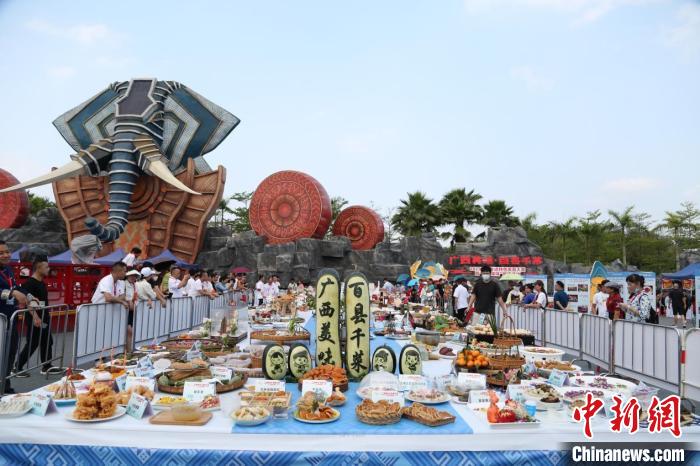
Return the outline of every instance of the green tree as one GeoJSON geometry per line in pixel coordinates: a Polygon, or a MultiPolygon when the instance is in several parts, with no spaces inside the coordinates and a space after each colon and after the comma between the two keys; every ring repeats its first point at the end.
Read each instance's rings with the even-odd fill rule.
{"type": "Polygon", "coordinates": [[[465,243],[470,236],[467,226],[478,221],[481,217],[482,213],[482,207],[476,203],[483,197],[471,190],[467,193],[465,188],[458,188],[447,192],[440,201],[438,205],[439,211],[439,215],[442,221],[442,225],[453,225],[453,232],[446,232],[441,235],[444,239],[449,240],[452,247],[456,243],[465,243]]]}
{"type": "Polygon", "coordinates": [[[566,265],[568,257],[567,242],[576,236],[577,232],[575,223],[577,219],[575,217],[571,217],[563,222],[555,222],[553,221],[549,223],[550,232],[554,239],[560,239],[563,261],[566,265]]]}
{"type": "Polygon", "coordinates": [[[593,249],[597,250],[601,239],[610,226],[608,223],[600,221],[601,212],[598,210],[587,213],[586,217],[577,220],[577,232],[583,243],[583,248],[585,255],[586,264],[592,264],[593,260],[593,249]]]}
{"type": "Polygon", "coordinates": [[[627,266],[627,253],[628,235],[630,231],[635,225],[634,206],[630,206],[620,212],[609,210],[608,213],[611,218],[614,230],[618,232],[622,249],[622,261],[625,266],[627,266]]]}
{"type": "Polygon", "coordinates": [[[441,221],[438,207],[434,204],[433,200],[427,197],[425,193],[417,191],[412,193],[407,193],[408,198],[400,201],[401,203],[396,212],[391,219],[392,226],[401,234],[405,236],[416,236],[426,232],[435,232],[437,226],[441,224],[441,221]]]}
{"type": "Polygon", "coordinates": [[[513,213],[513,208],[507,205],[505,201],[501,200],[492,200],[484,205],[481,223],[486,226],[495,227],[502,225],[510,227],[518,226],[520,222],[518,218],[513,213]]]}
{"type": "Polygon", "coordinates": [[[226,198],[222,198],[219,202],[217,209],[217,213],[218,212],[217,216],[220,216],[220,220],[219,225],[223,227],[225,220],[225,215],[233,213],[233,210],[229,206],[230,199],[226,198]]]}
{"type": "Polygon", "coordinates": [[[237,202],[244,205],[229,210],[227,213],[233,214],[233,218],[227,223],[231,228],[234,233],[238,233],[249,230],[251,229],[249,219],[249,203],[252,198],[253,192],[244,191],[235,193],[228,198],[229,203],[231,201],[237,202]]]}
{"type": "Polygon", "coordinates": [[[46,208],[56,207],[56,204],[48,198],[41,196],[28,192],[29,205],[30,209],[30,214],[34,215],[46,208]]]}

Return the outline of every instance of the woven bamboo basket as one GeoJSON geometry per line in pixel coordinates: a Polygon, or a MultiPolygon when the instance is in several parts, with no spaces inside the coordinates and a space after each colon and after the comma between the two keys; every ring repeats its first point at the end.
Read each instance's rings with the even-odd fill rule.
{"type": "Polygon", "coordinates": [[[367,418],[363,416],[356,412],[357,419],[361,422],[371,425],[389,425],[398,423],[401,419],[401,416],[399,415],[395,417],[387,417],[379,420],[372,418],[367,418]]]}
{"type": "Polygon", "coordinates": [[[513,319],[509,315],[505,315],[502,321],[502,327],[498,330],[498,335],[494,335],[493,344],[500,348],[510,348],[514,346],[519,346],[523,344],[522,339],[517,337],[515,325],[513,319]],[[506,322],[510,322],[511,326],[511,331],[509,334],[506,329],[506,322]]]}

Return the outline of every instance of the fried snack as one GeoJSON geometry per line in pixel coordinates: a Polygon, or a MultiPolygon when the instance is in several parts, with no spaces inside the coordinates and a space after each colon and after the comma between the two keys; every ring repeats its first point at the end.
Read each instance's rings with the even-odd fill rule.
{"type": "Polygon", "coordinates": [[[327,420],[334,418],[337,414],[331,407],[321,403],[314,392],[308,392],[303,395],[297,403],[297,416],[301,419],[313,421],[327,420]]]}
{"type": "Polygon", "coordinates": [[[147,387],[142,385],[135,385],[124,391],[117,394],[117,404],[124,405],[128,404],[130,398],[133,393],[143,396],[150,401],[152,401],[155,395],[154,392],[147,387]]]}
{"type": "Polygon", "coordinates": [[[341,392],[339,387],[336,387],[334,392],[326,399],[326,403],[331,406],[342,406],[346,401],[346,396],[341,392]]]}
{"type": "Polygon", "coordinates": [[[377,402],[373,402],[368,399],[364,399],[360,404],[356,406],[356,415],[361,422],[378,425],[391,424],[399,421],[401,416],[401,407],[399,403],[395,402],[390,402],[386,400],[381,400],[377,402]]]}
{"type": "Polygon", "coordinates": [[[87,393],[78,395],[76,404],[76,408],[73,413],[74,418],[80,420],[85,420],[94,419],[95,417],[103,419],[113,416],[117,407],[117,395],[109,386],[102,384],[98,384],[91,387],[87,393]]]}
{"type": "Polygon", "coordinates": [[[571,363],[563,361],[549,360],[544,361],[535,361],[535,367],[543,369],[555,369],[563,371],[574,371],[575,369],[571,363]]]}
{"type": "Polygon", "coordinates": [[[300,383],[304,380],[331,380],[334,387],[342,386],[348,383],[348,378],[344,369],[333,365],[321,365],[306,372],[299,380],[300,383]]]}
{"type": "Polygon", "coordinates": [[[405,407],[401,409],[401,414],[417,422],[430,426],[436,426],[454,422],[456,417],[445,411],[440,411],[432,407],[426,406],[420,403],[414,403],[409,407],[405,407]]]}

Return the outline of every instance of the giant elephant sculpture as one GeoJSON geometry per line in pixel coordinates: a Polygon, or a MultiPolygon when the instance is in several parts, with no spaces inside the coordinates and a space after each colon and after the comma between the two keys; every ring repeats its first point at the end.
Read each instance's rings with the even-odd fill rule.
{"type": "Polygon", "coordinates": [[[91,216],[84,221],[88,229],[101,240],[106,242],[115,241],[126,228],[135,185],[139,177],[144,173],[157,177],[176,188],[192,194],[197,194],[173,175],[185,169],[189,159],[193,159],[198,172],[211,171],[202,156],[217,147],[239,122],[238,118],[180,83],[147,78],[114,83],[95,96],[60,116],[52,123],[76,152],[69,163],[44,175],[2,190],[0,193],[30,188],[78,175],[109,176],[109,209],[108,220],[104,226],[91,216]]]}

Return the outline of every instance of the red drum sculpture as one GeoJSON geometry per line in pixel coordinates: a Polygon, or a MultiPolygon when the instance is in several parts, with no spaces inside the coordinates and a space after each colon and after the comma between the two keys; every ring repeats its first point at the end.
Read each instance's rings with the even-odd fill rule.
{"type": "Polygon", "coordinates": [[[257,188],[252,198],[249,213],[250,224],[257,234],[268,238],[268,243],[275,244],[291,242],[301,238],[322,238],[328,230],[332,216],[331,204],[330,199],[326,191],[318,181],[305,173],[294,171],[282,171],[273,174],[264,179],[257,188]]]}
{"type": "MultiPolygon", "coordinates": [[[[25,190],[14,192],[4,193],[0,194],[0,229],[13,228],[17,228],[24,225],[29,215],[30,210],[28,196],[25,190]]],[[[0,168],[0,189],[16,185],[20,182],[10,173],[0,168]]]]}
{"type": "Polygon", "coordinates": [[[384,225],[382,220],[378,214],[372,209],[362,206],[350,206],[341,212],[334,223],[333,228],[333,234],[337,236],[344,236],[349,238],[353,249],[360,250],[367,250],[371,249],[384,239],[384,225]]]}

